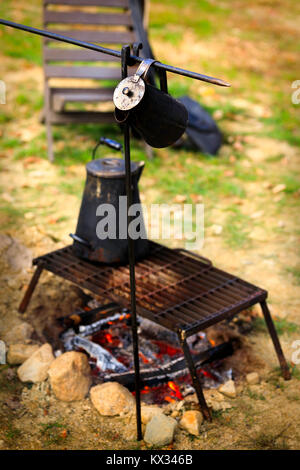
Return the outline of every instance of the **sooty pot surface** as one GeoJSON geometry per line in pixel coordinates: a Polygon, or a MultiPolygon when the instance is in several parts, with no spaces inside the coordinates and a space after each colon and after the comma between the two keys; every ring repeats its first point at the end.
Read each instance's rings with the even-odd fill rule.
{"type": "MultiPolygon", "coordinates": [[[[77,256],[96,262],[111,264],[126,264],[128,260],[127,222],[127,205],[125,175],[125,160],[118,158],[104,158],[90,161],[86,166],[87,176],[75,235],[71,235],[74,240],[73,249],[77,256]]],[[[135,253],[136,259],[146,256],[148,252],[148,246],[142,212],[137,213],[138,232],[145,235],[135,240],[135,253]]],[[[131,173],[133,193],[132,198],[133,204],[140,204],[138,182],[144,167],[144,162],[131,162],[131,173]]]]}

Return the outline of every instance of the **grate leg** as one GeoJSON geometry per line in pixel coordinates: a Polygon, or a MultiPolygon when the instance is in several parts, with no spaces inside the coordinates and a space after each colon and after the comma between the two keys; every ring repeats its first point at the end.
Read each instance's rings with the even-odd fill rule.
{"type": "Polygon", "coordinates": [[[260,303],[262,309],[267,326],[274,345],[275,350],[279,361],[283,376],[285,380],[291,380],[291,374],[288,365],[284,356],[278,336],[275,327],[268,307],[266,301],[260,303]]]}
{"type": "Polygon", "coordinates": [[[204,396],[202,388],[194,363],[189,347],[185,338],[183,340],[179,334],[179,337],[181,345],[185,358],[188,367],[190,372],[193,383],[194,388],[195,388],[199,403],[202,412],[205,419],[211,421],[211,415],[204,396]]]}
{"type": "Polygon", "coordinates": [[[38,264],[36,269],[32,277],[29,285],[19,306],[19,307],[18,311],[21,313],[25,313],[26,310],[30,301],[32,295],[39,280],[41,274],[44,268],[43,264],[41,263],[42,264],[38,264]]]}

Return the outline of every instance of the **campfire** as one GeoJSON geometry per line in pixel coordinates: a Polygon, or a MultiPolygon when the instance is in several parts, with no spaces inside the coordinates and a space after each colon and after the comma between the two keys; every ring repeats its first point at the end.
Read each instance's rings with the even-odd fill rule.
{"type": "MultiPolygon", "coordinates": [[[[65,328],[61,336],[64,351],[76,350],[87,353],[95,383],[102,383],[108,381],[116,381],[125,386],[134,393],[134,367],[132,349],[132,340],[130,324],[131,317],[129,311],[116,303],[101,305],[94,299],[89,301],[82,311],[76,311],[69,316],[57,319],[65,328]]],[[[142,398],[145,403],[158,404],[170,403],[183,399],[188,395],[195,392],[177,335],[169,330],[142,317],[138,317],[139,331],[139,356],[141,364],[141,390],[142,398]]],[[[205,388],[217,388],[223,383],[232,378],[232,370],[225,367],[222,360],[233,353],[232,341],[223,342],[216,347],[215,340],[208,340],[207,335],[202,331],[189,337],[188,342],[192,352],[197,370],[205,388]]],[[[58,356],[61,351],[55,352],[58,356]]]]}

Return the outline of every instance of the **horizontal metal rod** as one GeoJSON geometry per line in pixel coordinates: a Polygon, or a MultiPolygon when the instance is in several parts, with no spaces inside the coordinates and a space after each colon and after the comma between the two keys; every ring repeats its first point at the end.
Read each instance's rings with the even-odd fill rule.
{"type": "MultiPolygon", "coordinates": [[[[94,44],[87,42],[78,40],[55,33],[16,23],[8,20],[0,19],[0,24],[35,34],[52,39],[74,45],[87,49],[92,50],[117,57],[121,59],[121,52],[94,44]]],[[[221,86],[229,87],[230,84],[220,79],[201,74],[165,64],[156,61],[152,66],[158,69],[195,79],[221,86]]],[[[143,58],[132,55],[129,58],[133,65],[143,61],[143,58]]]]}

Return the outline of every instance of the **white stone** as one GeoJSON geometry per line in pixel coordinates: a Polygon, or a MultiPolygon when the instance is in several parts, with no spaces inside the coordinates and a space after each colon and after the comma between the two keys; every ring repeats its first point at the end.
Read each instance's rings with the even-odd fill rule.
{"type": "Polygon", "coordinates": [[[47,343],[42,346],[34,353],[19,367],[17,372],[19,379],[23,382],[34,382],[32,383],[41,382],[46,380],[48,374],[48,370],[51,364],[55,360],[52,352],[52,348],[50,344],[47,343]]]}
{"type": "Polygon", "coordinates": [[[135,407],[135,399],[128,389],[116,382],[107,382],[91,388],[90,393],[91,400],[93,404],[97,410],[101,415],[108,416],[112,416],[129,413],[134,411],[135,407]]]}
{"type": "Polygon", "coordinates": [[[208,389],[210,390],[204,390],[204,395],[208,406],[212,408],[215,411],[222,411],[228,409],[232,407],[233,406],[224,400],[224,395],[223,395],[219,392],[216,390],[208,389]]]}
{"type": "Polygon", "coordinates": [[[223,394],[225,396],[231,398],[235,398],[236,396],[236,391],[235,384],[233,380],[230,380],[220,386],[219,388],[219,392],[223,394]]]}
{"type": "Polygon", "coordinates": [[[60,400],[69,402],[83,399],[87,394],[91,384],[91,371],[87,356],[82,353],[74,351],[69,351],[57,357],[51,365],[48,372],[50,380],[51,387],[56,397],[60,400]]]}
{"type": "Polygon", "coordinates": [[[29,339],[31,336],[34,330],[32,326],[27,322],[23,321],[21,321],[11,328],[4,334],[5,340],[8,345],[18,343],[22,343],[29,339]]]}
{"type": "Polygon", "coordinates": [[[142,406],[141,409],[141,419],[143,424],[147,424],[153,417],[154,416],[158,414],[163,414],[163,410],[159,407],[154,405],[150,405],[148,406],[142,406]]]}
{"type": "Polygon", "coordinates": [[[248,373],[246,376],[246,380],[249,385],[254,385],[259,384],[260,380],[259,375],[257,372],[251,372],[253,373],[248,373]]]}
{"type": "Polygon", "coordinates": [[[163,414],[157,414],[147,423],[145,432],[144,437],[144,441],[149,444],[153,446],[159,447],[164,446],[169,444],[173,441],[174,435],[175,430],[177,426],[176,420],[163,414]]]}
{"type": "Polygon", "coordinates": [[[35,344],[14,343],[16,344],[10,344],[9,349],[7,355],[7,359],[8,363],[13,365],[20,364],[24,363],[29,357],[39,349],[39,345],[35,344]]]}

